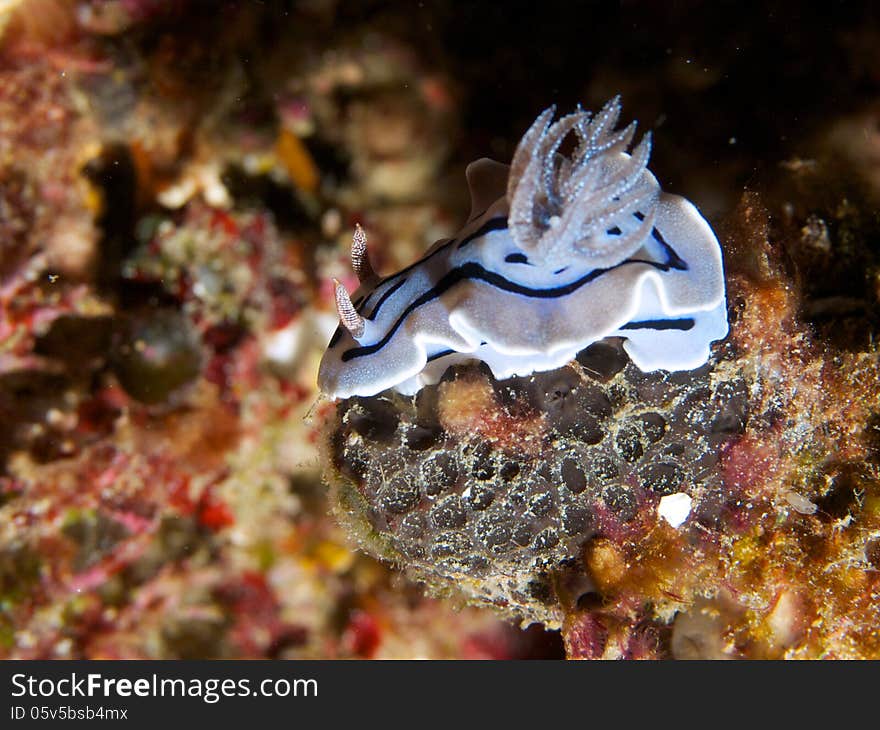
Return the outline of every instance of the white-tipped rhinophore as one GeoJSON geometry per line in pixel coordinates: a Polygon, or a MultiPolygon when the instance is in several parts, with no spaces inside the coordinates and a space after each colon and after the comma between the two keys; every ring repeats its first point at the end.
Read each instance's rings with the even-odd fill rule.
{"type": "Polygon", "coordinates": [[[341,324],[350,332],[353,338],[358,339],[363,336],[365,329],[365,319],[358,314],[347,290],[338,280],[334,279],[335,291],[335,298],[341,324]]]}
{"type": "Polygon", "coordinates": [[[363,227],[358,223],[356,227],[352,238],[351,255],[352,266],[355,273],[361,283],[371,280],[375,278],[375,274],[370,262],[367,250],[367,236],[363,227]]]}

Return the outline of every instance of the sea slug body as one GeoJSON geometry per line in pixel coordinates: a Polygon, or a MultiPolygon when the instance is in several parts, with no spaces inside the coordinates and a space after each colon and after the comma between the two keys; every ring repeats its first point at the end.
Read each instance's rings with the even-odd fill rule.
{"type": "Polygon", "coordinates": [[[319,369],[319,387],[329,397],[371,396],[389,388],[411,395],[425,385],[436,383],[450,365],[473,359],[485,361],[497,379],[559,368],[590,344],[607,337],[623,337],[626,352],[640,370],[692,370],[708,360],[711,342],[724,338],[728,330],[721,249],[712,229],[694,206],[684,198],[665,193],[647,167],[651,137],[647,135],[629,152],[636,124],[615,131],[620,111],[620,98],[614,98],[595,116],[581,110],[553,122],[553,108],[544,111],[521,139],[510,166],[483,158],[466,169],[473,207],[468,222],[453,239],[438,241],[420,260],[392,275],[380,279],[369,265],[364,232],[358,227],[352,249],[353,266],[362,283],[352,297],[337,282],[336,297],[341,323],[330,342],[319,369]],[[570,157],[558,153],[563,141],[573,132],[578,142],[570,157]]]}

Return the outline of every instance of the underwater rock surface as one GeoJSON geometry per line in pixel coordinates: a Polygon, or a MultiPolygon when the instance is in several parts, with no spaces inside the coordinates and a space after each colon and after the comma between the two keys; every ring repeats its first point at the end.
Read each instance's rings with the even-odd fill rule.
{"type": "Polygon", "coordinates": [[[371,398],[350,398],[339,403],[329,439],[337,510],[368,550],[409,567],[416,576],[431,582],[454,581],[475,599],[491,603],[520,619],[560,625],[564,601],[581,598],[557,593],[557,573],[578,572],[583,548],[592,538],[636,536],[653,523],[659,498],[681,492],[694,499],[696,518],[715,522],[721,484],[720,455],[725,445],[746,429],[749,383],[729,361],[716,362],[689,373],[643,373],[628,360],[618,340],[605,340],[588,347],[571,365],[554,371],[498,381],[477,365],[456,368],[438,386],[427,386],[413,399],[391,392],[371,398]]]}

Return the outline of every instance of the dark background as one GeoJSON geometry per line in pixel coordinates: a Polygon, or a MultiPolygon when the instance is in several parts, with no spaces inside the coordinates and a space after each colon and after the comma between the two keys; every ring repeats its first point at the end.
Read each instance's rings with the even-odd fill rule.
{"type": "Polygon", "coordinates": [[[711,207],[727,208],[730,192],[761,181],[763,172],[792,155],[804,153],[809,142],[832,118],[860,110],[880,92],[880,37],[876,7],[872,3],[610,2],[500,2],[458,3],[429,0],[425,2],[359,2],[339,5],[336,31],[368,21],[420,48],[426,65],[445,70],[463,92],[463,138],[457,149],[462,163],[488,153],[508,160],[515,142],[542,109],[554,102],[562,112],[580,103],[593,110],[617,92],[623,94],[624,120],[639,119],[643,129],[654,128],[655,140],[652,168],[666,188],[699,198],[711,207]],[[688,181],[691,169],[700,167],[699,180],[688,181]]]}
{"type": "Polygon", "coordinates": [[[281,0],[191,3],[178,0],[142,29],[144,47],[159,42],[166,30],[183,43],[218,45],[229,42],[230,27],[240,23],[243,10],[258,30],[237,51],[256,60],[274,55],[281,45],[294,53],[297,44],[323,49],[336,47],[348,36],[363,42],[365,28],[381,36],[395,37],[415,50],[426,73],[443,73],[456,87],[462,133],[452,146],[458,165],[487,154],[507,161],[517,140],[541,110],[554,102],[561,113],[580,103],[594,110],[616,93],[623,94],[623,121],[635,119],[656,135],[651,167],[666,188],[694,198],[709,213],[726,211],[735,200],[730,192],[757,185],[783,159],[810,152],[810,143],[833,118],[863,110],[877,100],[880,89],[880,29],[876,4],[832,0],[820,3],[782,2],[560,2],[451,2],[447,0],[367,0],[333,3],[281,0]]]}

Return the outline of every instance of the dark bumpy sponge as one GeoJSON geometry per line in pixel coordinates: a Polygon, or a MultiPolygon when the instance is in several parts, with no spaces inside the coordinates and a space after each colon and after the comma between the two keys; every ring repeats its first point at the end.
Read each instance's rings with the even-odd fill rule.
{"type": "Polygon", "coordinates": [[[580,592],[590,591],[579,559],[585,542],[598,535],[622,539],[657,522],[656,504],[663,495],[686,491],[695,501],[692,519],[713,519],[711,505],[718,503],[718,455],[723,444],[746,427],[749,385],[739,376],[713,377],[713,364],[688,373],[642,373],[628,359],[617,340],[605,340],[585,349],[569,367],[497,382],[477,364],[450,371],[439,385],[427,387],[412,399],[389,391],[371,398],[351,398],[338,403],[329,425],[333,496],[337,511],[371,553],[400,563],[437,590],[456,585],[472,600],[489,602],[522,619],[558,623],[560,600],[578,600],[564,587],[576,583],[580,592]],[[472,391],[482,385],[486,404],[474,412],[472,391]]]}

